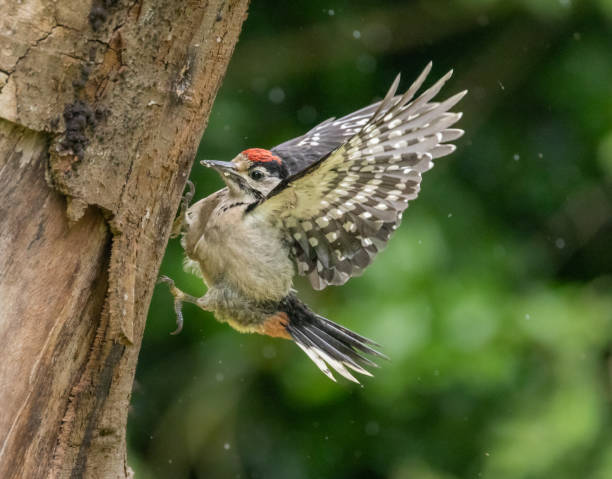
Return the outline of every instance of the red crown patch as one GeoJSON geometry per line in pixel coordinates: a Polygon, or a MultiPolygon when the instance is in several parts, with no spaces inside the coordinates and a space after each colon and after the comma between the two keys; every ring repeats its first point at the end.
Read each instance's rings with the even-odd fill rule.
{"type": "Polygon", "coordinates": [[[260,148],[252,148],[245,150],[241,153],[253,162],[276,162],[280,165],[282,163],[281,159],[273,154],[268,150],[260,148]]]}

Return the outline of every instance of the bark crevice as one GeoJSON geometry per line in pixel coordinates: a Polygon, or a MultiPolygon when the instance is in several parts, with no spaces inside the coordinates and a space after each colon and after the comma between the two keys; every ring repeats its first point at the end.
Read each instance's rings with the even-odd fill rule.
{"type": "Polygon", "coordinates": [[[130,477],[125,450],[125,430],[132,384],[148,306],[174,216],[205,124],[246,14],[247,0],[214,0],[198,7],[157,0],[148,3],[117,1],[94,32],[90,23],[91,4],[34,0],[26,8],[17,0],[7,1],[0,24],[0,39],[11,54],[0,57],[0,231],[0,308],[5,315],[0,327],[0,403],[8,405],[0,414],[0,477],[130,477]]]}

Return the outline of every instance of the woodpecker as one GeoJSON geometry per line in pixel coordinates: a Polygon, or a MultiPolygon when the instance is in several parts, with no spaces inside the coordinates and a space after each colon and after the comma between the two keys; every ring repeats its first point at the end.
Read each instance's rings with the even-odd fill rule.
{"type": "Polygon", "coordinates": [[[191,302],[241,332],[254,333],[293,340],[325,375],[335,381],[332,369],[349,380],[359,382],[351,372],[372,376],[368,369],[378,365],[370,358],[385,358],[375,342],[345,328],[314,312],[297,297],[292,283],[295,273],[307,277],[313,289],[320,290],[330,285],[341,285],[364,271],[400,224],[403,212],[419,192],[422,174],[433,167],[433,160],[454,152],[455,145],[448,143],[464,135],[462,130],[450,127],[461,118],[461,114],[448,111],[465,95],[466,90],[440,102],[432,101],[451,75],[451,70],[422,94],[415,96],[431,69],[431,62],[403,95],[396,95],[400,79],[398,75],[383,100],[338,119],[328,119],[305,134],[270,149],[251,148],[241,152],[230,162],[204,160],[201,164],[217,170],[227,186],[189,207],[194,190],[191,183],[177,220],[186,257],[185,268],[200,275],[208,288],[204,296],[197,298],[178,289],[170,278],[161,276],[160,281],[168,284],[173,295],[178,328],[173,334],[182,330],[182,302],[191,302]]]}

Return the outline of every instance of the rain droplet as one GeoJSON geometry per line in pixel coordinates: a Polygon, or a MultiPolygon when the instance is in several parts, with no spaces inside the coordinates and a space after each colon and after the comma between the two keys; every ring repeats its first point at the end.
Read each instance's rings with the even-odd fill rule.
{"type": "Polygon", "coordinates": [[[278,87],[271,88],[268,94],[268,97],[270,101],[276,104],[279,104],[283,102],[285,98],[285,93],[282,88],[278,87]]]}
{"type": "Polygon", "coordinates": [[[230,450],[231,446],[229,443],[225,443],[223,447],[224,447],[225,450],[230,450]]]}
{"type": "Polygon", "coordinates": [[[357,39],[361,38],[361,32],[358,30],[354,30],[352,33],[353,38],[357,39]]]}
{"type": "Polygon", "coordinates": [[[514,161],[519,161],[520,157],[520,156],[517,152],[513,157],[514,161]]]}

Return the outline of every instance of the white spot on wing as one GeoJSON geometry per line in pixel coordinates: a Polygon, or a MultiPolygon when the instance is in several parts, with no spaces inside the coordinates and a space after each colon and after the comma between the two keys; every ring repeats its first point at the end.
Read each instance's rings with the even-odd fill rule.
{"type": "Polygon", "coordinates": [[[315,221],[320,228],[324,228],[329,225],[329,220],[327,217],[323,216],[316,219],[315,221]]]}
{"type": "Polygon", "coordinates": [[[335,232],[331,232],[326,235],[326,239],[331,243],[335,241],[338,237],[337,233],[335,232]]]}

